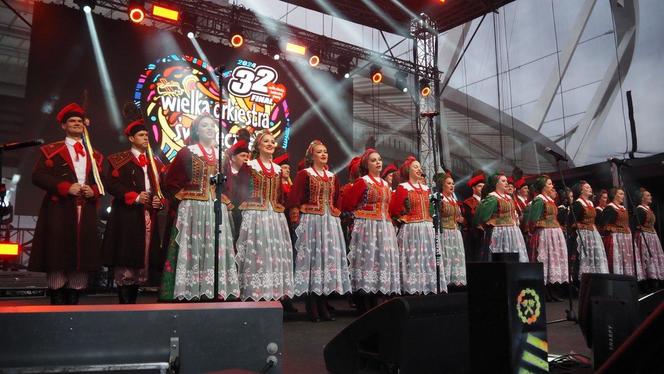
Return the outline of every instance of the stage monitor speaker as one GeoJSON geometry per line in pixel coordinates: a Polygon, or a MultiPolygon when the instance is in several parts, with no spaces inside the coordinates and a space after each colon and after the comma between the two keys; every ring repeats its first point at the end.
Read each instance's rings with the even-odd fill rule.
{"type": "Polygon", "coordinates": [[[468,295],[470,336],[471,368],[473,373],[518,373],[522,372],[539,373],[548,372],[548,347],[546,331],[546,319],[542,263],[527,263],[495,262],[493,263],[468,263],[468,295]]]}
{"type": "Polygon", "coordinates": [[[606,274],[584,273],[581,277],[578,308],[579,324],[589,349],[593,347],[593,342],[594,338],[592,324],[594,314],[592,298],[610,298],[624,301],[628,304],[624,307],[628,308],[635,314],[637,309],[638,287],[636,279],[632,276],[613,274],[606,274]]]}
{"type": "Polygon", "coordinates": [[[491,262],[509,262],[518,263],[519,261],[519,254],[517,253],[491,253],[491,262]]]}
{"type": "Polygon", "coordinates": [[[599,374],[637,374],[662,373],[664,366],[664,304],[660,303],[657,307],[615,352],[604,363],[596,372],[599,374]]]}
{"type": "Polygon", "coordinates": [[[282,352],[282,309],[278,302],[245,303],[235,302],[216,303],[50,306],[0,307],[0,335],[4,338],[0,355],[0,373],[111,371],[124,369],[124,372],[163,372],[198,373],[235,369],[255,372],[280,373],[282,352]]]}
{"type": "Polygon", "coordinates": [[[325,346],[324,355],[327,370],[335,374],[374,373],[425,374],[430,373],[469,373],[468,350],[468,341],[467,298],[465,293],[458,294],[399,297],[388,301],[372,309],[350,324],[325,346]]]}

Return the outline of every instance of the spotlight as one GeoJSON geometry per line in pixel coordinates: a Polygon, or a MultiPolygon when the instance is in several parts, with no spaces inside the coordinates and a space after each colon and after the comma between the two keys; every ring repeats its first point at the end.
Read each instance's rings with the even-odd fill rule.
{"type": "Polygon", "coordinates": [[[163,5],[153,4],[152,11],[152,15],[158,18],[169,20],[177,23],[180,19],[180,12],[176,9],[167,7],[163,5]]]}
{"type": "Polygon", "coordinates": [[[370,77],[373,83],[377,84],[381,83],[383,79],[383,75],[380,67],[376,65],[372,65],[371,69],[370,70],[370,77]]]}
{"type": "Polygon", "coordinates": [[[197,26],[197,16],[187,13],[182,13],[182,22],[180,28],[182,34],[187,36],[190,40],[196,37],[197,26]]]}
{"type": "Polygon", "coordinates": [[[273,37],[268,37],[266,40],[266,46],[267,54],[273,58],[275,60],[279,60],[280,58],[280,52],[279,43],[277,39],[273,37]]]}
{"type": "Polygon", "coordinates": [[[235,48],[238,48],[242,46],[244,42],[243,31],[242,27],[238,24],[237,23],[233,23],[230,28],[230,36],[231,34],[230,41],[231,45],[235,48]]]}
{"type": "Polygon", "coordinates": [[[347,79],[350,78],[350,73],[352,69],[352,57],[346,55],[340,54],[337,58],[337,72],[338,76],[342,76],[347,79]]]}
{"type": "Polygon", "coordinates": [[[320,61],[321,52],[321,48],[316,46],[310,48],[311,54],[309,61],[310,66],[315,67],[319,65],[320,61]]]}
{"type": "Polygon", "coordinates": [[[424,78],[423,78],[419,80],[420,86],[420,90],[421,96],[426,97],[430,95],[431,91],[429,84],[430,83],[428,79],[424,78]]]}
{"type": "Polygon", "coordinates": [[[91,12],[95,7],[98,1],[94,0],[74,0],[74,3],[79,6],[79,8],[83,10],[86,13],[91,13],[91,12]]]}
{"type": "Polygon", "coordinates": [[[140,23],[144,20],[145,16],[144,0],[130,0],[128,4],[128,9],[127,7],[129,18],[133,23],[140,23]]]}
{"type": "Polygon", "coordinates": [[[408,92],[407,81],[407,73],[402,71],[398,71],[395,75],[395,85],[397,89],[402,91],[402,92],[406,93],[408,92]]]}

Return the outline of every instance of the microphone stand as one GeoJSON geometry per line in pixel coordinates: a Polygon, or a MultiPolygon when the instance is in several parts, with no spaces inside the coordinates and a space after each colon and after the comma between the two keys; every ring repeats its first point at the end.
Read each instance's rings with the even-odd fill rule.
{"type": "MultiPolygon", "coordinates": [[[[578,319],[575,312],[573,308],[572,293],[573,288],[572,285],[572,268],[569,253],[568,254],[568,297],[569,309],[565,309],[565,318],[551,321],[548,321],[547,324],[557,323],[570,321],[571,322],[578,323],[578,319]]],[[[568,190],[562,170],[560,163],[562,159],[554,155],[556,162],[556,166],[561,177],[561,181],[563,185],[564,191],[568,190]]],[[[566,221],[565,223],[566,228],[565,235],[566,251],[569,247],[570,237],[569,232],[569,228],[566,221]]],[[[576,223],[576,218],[572,212],[574,223],[576,223]]],[[[569,208],[571,211],[573,201],[569,208]]]]}
{"type": "Polygon", "coordinates": [[[222,191],[226,178],[222,171],[222,159],[223,153],[222,151],[224,142],[222,112],[224,85],[223,71],[226,66],[220,66],[213,71],[218,78],[219,84],[219,112],[218,127],[219,125],[218,138],[217,169],[216,174],[210,177],[210,183],[215,186],[214,214],[215,218],[214,239],[214,292],[213,299],[218,301],[219,287],[219,252],[220,236],[222,232],[222,215],[221,211],[222,197],[222,191]]]}
{"type": "MultiPolygon", "coordinates": [[[[430,199],[434,206],[434,212],[432,219],[434,226],[435,262],[436,264],[437,294],[440,294],[441,290],[440,284],[441,276],[441,269],[440,264],[442,256],[440,245],[440,208],[441,192],[437,190],[436,182],[433,180],[432,187],[432,191],[430,199]]],[[[434,177],[439,173],[438,167],[436,147],[437,143],[434,130],[433,122],[433,118],[439,114],[438,112],[426,112],[421,114],[421,117],[426,118],[427,123],[426,127],[430,133],[431,144],[434,168],[434,177]]]]}

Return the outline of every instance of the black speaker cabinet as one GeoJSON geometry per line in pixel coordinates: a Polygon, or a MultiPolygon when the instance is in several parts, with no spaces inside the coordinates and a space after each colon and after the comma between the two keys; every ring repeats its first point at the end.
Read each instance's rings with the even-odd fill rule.
{"type": "Polygon", "coordinates": [[[473,373],[517,373],[521,371],[535,373],[548,372],[547,352],[548,348],[546,328],[545,299],[543,277],[543,268],[541,263],[525,263],[498,262],[494,263],[467,263],[468,279],[468,294],[470,337],[471,367],[473,373]]]}
{"type": "Polygon", "coordinates": [[[326,367],[332,373],[342,374],[365,373],[394,373],[407,374],[448,373],[469,373],[468,358],[468,340],[467,299],[466,294],[460,294],[399,297],[391,300],[370,310],[343,330],[325,346],[324,353],[326,367]]]}
{"type": "Polygon", "coordinates": [[[258,372],[265,368],[268,360],[274,363],[270,373],[280,373],[282,353],[282,309],[278,302],[226,302],[220,303],[104,305],[0,307],[0,335],[3,343],[0,352],[0,372],[74,372],[111,371],[155,373],[160,372],[201,373],[231,369],[239,369],[258,372]]]}

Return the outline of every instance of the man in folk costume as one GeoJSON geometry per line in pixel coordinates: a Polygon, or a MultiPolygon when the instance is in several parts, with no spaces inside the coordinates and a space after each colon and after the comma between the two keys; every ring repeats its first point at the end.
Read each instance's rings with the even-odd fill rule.
{"type": "Polygon", "coordinates": [[[36,186],[47,191],[40,209],[35,231],[29,265],[29,270],[47,273],[48,284],[52,304],[77,304],[80,291],[87,287],[89,272],[97,270],[101,264],[101,255],[97,230],[97,203],[101,192],[93,174],[93,167],[101,167],[102,155],[95,150],[90,154],[91,146],[83,144],[85,129],[89,122],[85,117],[85,112],[78,104],[72,103],[61,109],[56,118],[66,135],[64,140],[42,146],[40,157],[33,171],[32,180],[36,186]]]}
{"type": "Polygon", "coordinates": [[[461,208],[466,224],[463,231],[465,241],[466,261],[475,261],[488,260],[488,253],[483,256],[481,253],[482,246],[483,230],[477,227],[473,226],[474,216],[482,198],[482,190],[485,185],[485,176],[483,170],[476,170],[467,184],[472,190],[472,195],[463,201],[461,208]]]}
{"type": "Polygon", "coordinates": [[[163,264],[160,252],[160,239],[157,221],[157,213],[164,205],[158,194],[159,174],[162,167],[158,160],[150,160],[147,152],[149,145],[148,131],[142,120],[132,121],[123,131],[131,144],[131,149],[108,156],[104,174],[104,180],[108,191],[114,198],[104,237],[102,248],[105,264],[114,266],[114,277],[118,290],[120,304],[136,304],[139,285],[147,283],[150,270],[159,271],[163,264]],[[157,170],[157,176],[152,163],[157,170]]]}
{"type": "MultiPolygon", "coordinates": [[[[227,162],[224,163],[223,172],[227,179],[226,181],[227,189],[230,192],[237,183],[235,182],[240,169],[250,158],[249,144],[248,140],[243,137],[238,136],[238,140],[226,151],[227,157],[227,162]]],[[[231,212],[233,220],[233,238],[234,242],[237,240],[241,223],[241,212],[236,206],[231,212]]]]}

